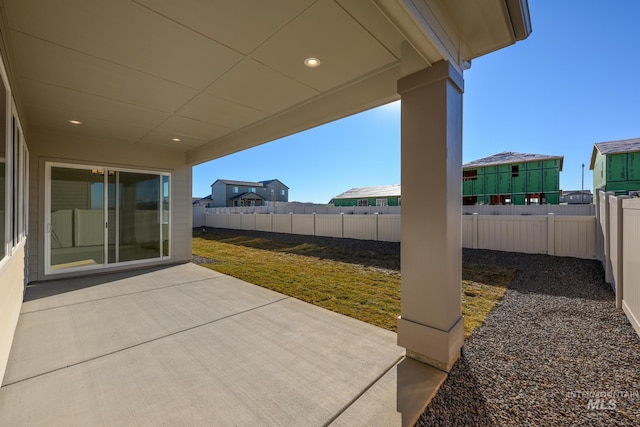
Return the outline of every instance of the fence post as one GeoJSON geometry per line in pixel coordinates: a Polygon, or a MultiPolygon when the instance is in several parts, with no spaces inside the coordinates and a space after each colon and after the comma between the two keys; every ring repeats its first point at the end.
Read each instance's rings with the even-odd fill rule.
{"type": "Polygon", "coordinates": [[[555,255],[555,213],[548,213],[547,216],[548,240],[547,255],[555,255]]]}
{"type": "Polygon", "coordinates": [[[479,231],[478,226],[479,214],[476,212],[472,214],[472,248],[474,249],[478,249],[478,235],[479,231]]]}
{"type": "Polygon", "coordinates": [[[293,216],[293,212],[290,212],[289,229],[289,234],[292,234],[292,228],[293,216]]]}
{"type": "Polygon", "coordinates": [[[342,212],[340,213],[341,217],[341,237],[344,238],[344,212],[342,212]]]}
{"type": "Polygon", "coordinates": [[[375,224],[375,240],[378,241],[379,239],[379,213],[377,212],[374,213],[376,219],[375,224]]]}
{"type": "Polygon", "coordinates": [[[316,236],[316,212],[314,212],[312,213],[313,217],[313,235],[316,236]]]}
{"type": "Polygon", "coordinates": [[[610,248],[610,236],[611,232],[610,225],[610,209],[609,196],[615,194],[612,192],[601,192],[601,203],[604,203],[604,228],[603,232],[604,236],[604,255],[605,277],[605,283],[611,284],[613,280],[612,277],[612,266],[610,248]]]}
{"type": "Polygon", "coordinates": [[[627,196],[617,196],[614,208],[616,209],[617,223],[617,227],[614,231],[616,234],[616,246],[617,254],[616,265],[612,266],[615,272],[615,284],[616,304],[616,308],[622,309],[622,303],[624,288],[623,276],[624,272],[624,255],[623,251],[624,227],[623,215],[624,215],[622,207],[623,200],[630,198],[627,196]]]}

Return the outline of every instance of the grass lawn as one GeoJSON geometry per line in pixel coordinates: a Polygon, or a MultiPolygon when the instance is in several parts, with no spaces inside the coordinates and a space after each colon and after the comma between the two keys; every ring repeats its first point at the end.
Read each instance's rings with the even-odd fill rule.
{"type": "MultiPolygon", "coordinates": [[[[205,267],[363,321],[396,332],[397,317],[400,313],[400,256],[360,250],[353,250],[307,243],[294,243],[255,237],[220,233],[204,233],[195,230],[193,240],[193,254],[213,261],[205,267]]],[[[465,339],[481,325],[485,316],[502,297],[515,274],[513,269],[488,265],[463,265],[462,300],[462,311],[465,318],[465,339]]]]}

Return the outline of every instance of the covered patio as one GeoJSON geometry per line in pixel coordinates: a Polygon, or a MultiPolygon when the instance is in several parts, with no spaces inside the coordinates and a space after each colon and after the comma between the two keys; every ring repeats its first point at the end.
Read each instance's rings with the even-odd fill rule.
{"type": "Polygon", "coordinates": [[[319,425],[370,426],[413,425],[428,400],[446,376],[444,372],[404,357],[393,333],[190,263],[173,266],[40,283],[28,288],[0,396],[0,425],[127,425],[319,425]]]}
{"type": "MultiPolygon", "coordinates": [[[[108,399],[120,399],[115,378],[130,379],[155,394],[153,375],[134,376],[131,365],[153,369],[155,348],[180,352],[182,334],[218,333],[221,325],[233,345],[234,319],[248,318],[238,350],[226,353],[219,372],[223,380],[240,355],[264,355],[277,350],[259,336],[273,334],[281,355],[271,360],[290,360],[301,348],[334,349],[319,359],[334,363],[326,371],[361,360],[357,331],[340,342],[322,341],[342,330],[338,322],[329,330],[314,323],[314,314],[295,323],[297,302],[267,296],[237,312],[221,310],[221,319],[201,306],[184,307],[170,297],[155,311],[133,300],[129,308],[113,304],[108,311],[77,313],[95,304],[160,295],[183,287],[171,281],[166,288],[129,294],[132,289],[153,285],[135,270],[170,266],[191,260],[192,202],[192,166],[401,99],[402,270],[401,303],[397,342],[410,358],[448,372],[460,355],[463,339],[461,304],[461,219],[463,75],[474,59],[526,39],[532,31],[527,0],[406,0],[192,1],[140,0],[90,1],[0,0],[0,130],[0,339],[0,377],[9,396],[27,384],[43,384],[35,393],[49,398],[55,394],[46,381],[69,369],[80,376],[61,385],[85,392],[71,395],[89,399],[84,406],[44,406],[47,412],[73,417],[86,406],[87,417],[118,417],[108,399]],[[121,357],[133,357],[113,374],[94,378],[91,368],[121,357]],[[80,337],[75,350],[46,346],[75,333],[80,337]],[[134,271],[132,280],[99,282],[103,274],[129,274],[134,271]],[[93,301],[92,292],[106,292],[98,302],[75,303],[74,297],[93,301]],[[55,288],[80,285],[81,291],[60,293],[55,288]],[[273,310],[272,321],[248,320],[273,310]],[[39,336],[45,348],[21,342],[39,336]],[[66,313],[68,317],[60,323],[45,316],[66,313]],[[430,182],[430,198],[423,198],[424,182],[430,182]],[[116,392],[110,394],[99,388],[112,383],[116,392]],[[160,315],[167,311],[178,316],[170,321],[160,315]],[[84,333],[88,324],[98,328],[95,334],[84,333]],[[45,317],[29,326],[27,319],[45,317]]],[[[337,389],[326,383],[313,404],[323,408],[318,422],[329,422],[358,396],[399,360],[398,348],[389,343],[392,355],[360,382],[357,369],[338,374],[337,389]],[[351,390],[334,402],[332,395],[342,389],[351,390]]],[[[197,355],[170,353],[165,363],[185,366],[219,358],[195,348],[197,355]]],[[[269,378],[287,398],[297,396],[284,370],[274,370],[269,378]]],[[[3,404],[17,417],[36,416],[19,398],[3,404]]],[[[122,404],[141,404],[146,395],[122,394],[122,404]]],[[[166,407],[172,399],[160,394],[157,400],[144,402],[154,408],[166,407]]],[[[286,417],[287,411],[265,403],[267,416],[286,417]]],[[[206,307],[224,307],[228,294],[220,293],[206,307]]],[[[185,406],[204,414],[211,410],[194,401],[185,406]]],[[[319,370],[300,377],[322,383],[319,370]]],[[[242,402],[233,386],[220,389],[242,402]]],[[[230,383],[252,379],[239,373],[230,383]]],[[[196,385],[207,376],[189,375],[196,385]]],[[[216,340],[198,337],[205,347],[216,340]]]]}

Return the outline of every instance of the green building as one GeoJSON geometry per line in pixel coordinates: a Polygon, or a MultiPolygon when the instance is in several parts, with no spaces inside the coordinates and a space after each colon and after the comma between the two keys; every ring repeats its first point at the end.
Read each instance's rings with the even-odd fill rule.
{"type": "Polygon", "coordinates": [[[401,189],[400,185],[388,185],[384,186],[357,188],[353,188],[334,197],[329,203],[338,206],[400,206],[401,196],[401,189]]]}
{"type": "Polygon", "coordinates": [[[559,174],[562,170],[563,156],[558,156],[508,152],[504,152],[474,161],[463,165],[463,205],[488,204],[514,204],[518,205],[533,204],[558,204],[561,192],[559,188],[559,174]]]}
{"type": "Polygon", "coordinates": [[[598,143],[594,144],[590,165],[590,169],[593,170],[593,181],[594,195],[598,189],[614,192],[616,196],[621,195],[628,195],[629,191],[636,191],[640,190],[640,138],[631,139],[598,143]]]}

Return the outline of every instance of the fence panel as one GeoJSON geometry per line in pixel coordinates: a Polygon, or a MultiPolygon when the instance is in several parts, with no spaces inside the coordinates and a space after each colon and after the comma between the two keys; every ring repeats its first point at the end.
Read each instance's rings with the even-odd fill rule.
{"type": "Polygon", "coordinates": [[[228,217],[228,228],[232,229],[241,230],[242,228],[242,214],[229,214],[228,217]]]}
{"type": "Polygon", "coordinates": [[[596,236],[596,221],[595,217],[579,216],[568,217],[556,216],[554,222],[554,247],[556,256],[566,256],[587,259],[597,259],[596,236]]]}
{"type": "Polygon", "coordinates": [[[478,232],[474,226],[474,217],[477,217],[479,215],[462,215],[462,248],[474,248],[474,235],[478,232]]]}
{"type": "Polygon", "coordinates": [[[292,227],[292,214],[273,214],[272,222],[272,226],[273,232],[290,234],[292,227]]]}
{"type": "Polygon", "coordinates": [[[640,199],[630,199],[622,201],[623,215],[623,226],[624,230],[623,241],[623,280],[622,307],[630,322],[633,326],[637,334],[640,335],[640,199]]]}
{"type": "Polygon", "coordinates": [[[256,230],[260,231],[271,232],[272,230],[272,215],[270,214],[257,214],[256,217],[255,226],[256,224],[256,230]]]}
{"type": "Polygon", "coordinates": [[[256,214],[251,213],[253,214],[244,214],[240,215],[241,221],[241,229],[244,230],[255,230],[256,228],[256,214]]]}
{"type": "Polygon", "coordinates": [[[205,208],[203,207],[193,207],[193,227],[200,227],[205,226],[206,222],[205,221],[205,208]]]}
{"type": "Polygon", "coordinates": [[[400,215],[378,215],[378,240],[381,241],[396,242],[400,242],[401,236],[401,230],[400,215]]]}
{"type": "Polygon", "coordinates": [[[548,241],[547,216],[488,216],[484,215],[479,217],[478,222],[478,248],[485,249],[529,253],[547,253],[548,249],[548,241]]]}
{"type": "Polygon", "coordinates": [[[301,215],[297,215],[293,214],[295,215],[291,215],[291,234],[310,235],[315,235],[315,214],[301,215]]]}
{"type": "Polygon", "coordinates": [[[345,215],[343,219],[343,237],[348,238],[364,240],[377,240],[377,219],[380,215],[364,215],[360,216],[352,215],[345,215]]]}
{"type": "Polygon", "coordinates": [[[316,223],[316,236],[339,237],[343,236],[343,215],[315,215],[316,223]]]}

